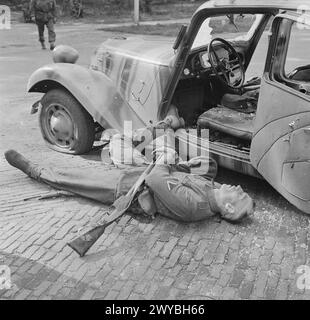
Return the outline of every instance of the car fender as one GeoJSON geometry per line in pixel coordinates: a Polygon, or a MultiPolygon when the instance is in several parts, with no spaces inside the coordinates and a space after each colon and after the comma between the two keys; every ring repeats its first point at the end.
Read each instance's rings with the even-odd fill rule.
{"type": "Polygon", "coordinates": [[[93,118],[105,128],[114,128],[120,130],[124,128],[124,121],[128,120],[132,121],[133,128],[139,128],[146,125],[131,108],[127,102],[118,91],[114,83],[103,73],[86,68],[79,65],[63,63],[57,63],[44,66],[35,71],[29,79],[27,87],[27,92],[47,92],[52,89],[62,87],[69,91],[81,104],[90,114],[93,118]]]}

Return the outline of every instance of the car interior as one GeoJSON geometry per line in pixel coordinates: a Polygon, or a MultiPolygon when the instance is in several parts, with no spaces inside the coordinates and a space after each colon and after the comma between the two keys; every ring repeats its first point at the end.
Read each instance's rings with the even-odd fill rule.
{"type": "MultiPolygon", "coordinates": [[[[245,15],[239,14],[232,23],[229,17],[215,17],[213,21],[209,22],[209,26],[213,23],[213,32],[219,26],[223,29],[228,25],[231,29],[223,33],[211,32],[212,38],[208,45],[202,45],[192,49],[184,68],[172,101],[173,105],[177,106],[180,116],[184,118],[187,128],[209,129],[209,137],[210,141],[223,143],[236,146],[245,149],[249,149],[254,129],[254,123],[259,93],[260,83],[259,74],[246,80],[246,70],[251,61],[252,56],[246,57],[251,42],[237,37],[241,33],[248,32],[254,20],[253,15],[245,15]],[[233,41],[223,40],[232,37],[233,41]],[[249,29],[244,28],[249,25],[249,29]]],[[[310,81],[310,65],[296,68],[286,77],[286,81],[295,84],[295,80],[310,81]]],[[[270,29],[271,22],[265,26],[265,30],[270,29]]]]}

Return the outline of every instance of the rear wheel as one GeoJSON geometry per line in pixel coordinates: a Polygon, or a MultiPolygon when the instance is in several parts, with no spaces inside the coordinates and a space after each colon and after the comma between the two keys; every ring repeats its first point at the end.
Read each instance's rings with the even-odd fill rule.
{"type": "Polygon", "coordinates": [[[62,89],[53,89],[44,95],[41,101],[42,107],[39,116],[39,122],[42,135],[48,146],[53,149],[60,152],[72,154],[82,154],[91,150],[95,136],[95,127],[94,122],[91,116],[73,96],[68,92],[62,89]]]}

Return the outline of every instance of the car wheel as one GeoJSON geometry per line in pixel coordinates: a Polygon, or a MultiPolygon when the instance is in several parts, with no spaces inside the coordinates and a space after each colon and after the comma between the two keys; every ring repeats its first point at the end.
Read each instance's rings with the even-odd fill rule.
{"type": "Polygon", "coordinates": [[[95,136],[95,129],[94,122],[91,116],[71,94],[61,89],[53,89],[45,94],[41,100],[42,105],[39,116],[39,122],[42,135],[48,146],[53,149],[60,152],[72,154],[82,154],[91,150],[95,136]]]}

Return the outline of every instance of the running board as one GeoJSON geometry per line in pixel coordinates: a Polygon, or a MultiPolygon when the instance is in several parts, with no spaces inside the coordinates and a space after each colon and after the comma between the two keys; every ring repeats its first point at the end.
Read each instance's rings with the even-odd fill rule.
{"type": "Polygon", "coordinates": [[[252,176],[263,179],[262,177],[252,165],[250,161],[250,155],[249,151],[241,150],[237,148],[233,148],[229,147],[224,144],[222,146],[220,142],[209,142],[209,152],[212,158],[217,161],[218,165],[228,169],[252,176]]]}
{"type": "Polygon", "coordinates": [[[202,138],[198,137],[194,131],[188,132],[184,130],[177,131],[176,147],[180,155],[183,160],[187,160],[196,156],[203,155],[210,156],[217,161],[218,165],[225,168],[248,175],[262,179],[262,177],[257,171],[251,164],[250,159],[250,153],[248,148],[243,148],[241,149],[235,146],[219,142],[211,142],[206,138],[202,138]]]}

